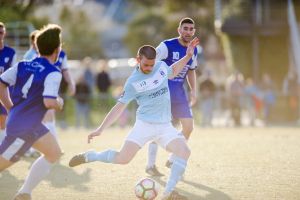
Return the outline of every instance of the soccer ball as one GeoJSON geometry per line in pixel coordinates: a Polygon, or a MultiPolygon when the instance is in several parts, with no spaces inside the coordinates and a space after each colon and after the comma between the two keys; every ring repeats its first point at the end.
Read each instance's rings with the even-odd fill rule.
{"type": "Polygon", "coordinates": [[[157,183],[152,179],[148,178],[144,178],[137,182],[137,183],[135,187],[135,195],[139,198],[137,199],[144,200],[154,200],[157,196],[159,191],[159,187],[158,183],[157,183]]]}

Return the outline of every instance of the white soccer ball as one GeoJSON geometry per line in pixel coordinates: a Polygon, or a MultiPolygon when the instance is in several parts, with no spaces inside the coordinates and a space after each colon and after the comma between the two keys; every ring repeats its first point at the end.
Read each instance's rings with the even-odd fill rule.
{"type": "Polygon", "coordinates": [[[154,200],[157,196],[159,191],[159,187],[158,183],[156,183],[153,179],[149,178],[144,178],[137,182],[137,183],[135,187],[135,194],[138,199],[143,200],[154,200]]]}

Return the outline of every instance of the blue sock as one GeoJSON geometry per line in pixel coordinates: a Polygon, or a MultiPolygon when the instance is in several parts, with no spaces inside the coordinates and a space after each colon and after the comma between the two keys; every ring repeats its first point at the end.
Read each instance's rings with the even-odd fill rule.
{"type": "Polygon", "coordinates": [[[87,158],[88,162],[101,161],[99,162],[110,163],[114,163],[114,160],[116,156],[117,152],[117,151],[109,149],[110,150],[108,150],[101,152],[91,151],[87,153],[87,158]]]}
{"type": "Polygon", "coordinates": [[[166,194],[171,193],[174,189],[176,185],[180,178],[183,174],[187,165],[187,161],[183,159],[176,156],[174,159],[171,169],[171,171],[170,176],[166,185],[165,192],[166,194]]]}

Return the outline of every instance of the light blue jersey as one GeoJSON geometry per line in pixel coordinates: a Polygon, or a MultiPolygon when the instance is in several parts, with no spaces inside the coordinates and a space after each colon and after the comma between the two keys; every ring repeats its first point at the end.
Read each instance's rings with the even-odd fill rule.
{"type": "Polygon", "coordinates": [[[129,78],[128,78],[124,87],[124,94],[120,97],[119,102],[126,104],[135,99],[138,105],[137,114],[136,116],[138,120],[140,120],[151,123],[166,123],[171,121],[171,112],[170,95],[168,85],[168,78],[172,73],[173,71],[171,67],[167,66],[165,62],[161,61],[157,61],[153,67],[153,71],[149,74],[145,74],[140,71],[139,67],[136,68],[129,78]]]}
{"type": "Polygon", "coordinates": [[[35,49],[31,47],[28,51],[24,54],[23,59],[28,61],[33,59],[37,57],[38,57],[38,53],[35,49]]]}

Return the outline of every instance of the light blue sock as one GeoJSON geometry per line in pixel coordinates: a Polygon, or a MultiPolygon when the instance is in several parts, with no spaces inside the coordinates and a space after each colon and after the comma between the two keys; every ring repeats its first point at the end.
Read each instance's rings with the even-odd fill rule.
{"type": "Polygon", "coordinates": [[[110,150],[108,150],[101,152],[91,151],[86,154],[87,156],[87,161],[90,162],[98,161],[106,163],[114,163],[115,158],[117,154],[117,151],[109,149],[110,150]]]}
{"type": "Polygon", "coordinates": [[[166,185],[165,192],[165,194],[171,193],[174,189],[176,185],[180,178],[183,174],[187,165],[187,161],[183,159],[176,156],[174,159],[171,169],[171,171],[169,179],[166,185]]]}

